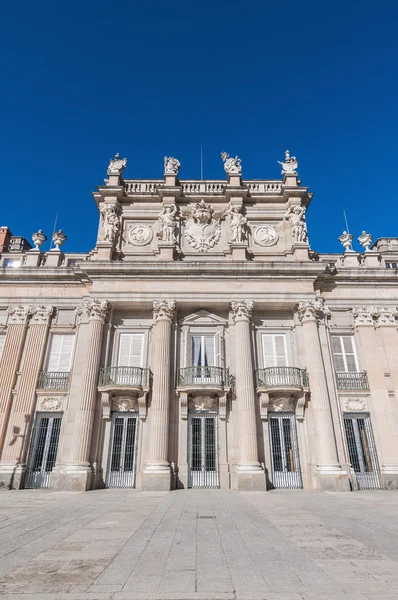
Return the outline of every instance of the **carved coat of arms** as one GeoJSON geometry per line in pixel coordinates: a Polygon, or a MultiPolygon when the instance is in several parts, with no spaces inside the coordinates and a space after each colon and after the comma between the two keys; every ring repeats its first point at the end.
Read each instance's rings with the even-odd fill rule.
{"type": "Polygon", "coordinates": [[[200,252],[205,252],[216,245],[221,236],[221,226],[220,221],[224,213],[215,213],[210,204],[205,203],[203,198],[188,215],[184,215],[187,219],[184,232],[185,237],[189,244],[200,252]]]}

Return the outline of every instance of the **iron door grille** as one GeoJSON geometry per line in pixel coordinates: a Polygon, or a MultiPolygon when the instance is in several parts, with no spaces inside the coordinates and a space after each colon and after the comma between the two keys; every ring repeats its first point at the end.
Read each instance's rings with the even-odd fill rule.
{"type": "Polygon", "coordinates": [[[381,483],[380,472],[369,413],[343,413],[349,457],[351,465],[355,472],[359,489],[381,489],[381,483]]]}
{"type": "Polygon", "coordinates": [[[138,415],[135,413],[119,413],[115,412],[112,416],[112,426],[110,444],[106,487],[111,488],[134,488],[135,484],[136,458],[137,454],[138,432],[138,415]]]}
{"type": "Polygon", "coordinates": [[[30,450],[27,468],[26,488],[48,488],[51,474],[56,460],[62,416],[62,413],[37,413],[32,434],[30,450]]]}
{"type": "Polygon", "coordinates": [[[211,411],[205,411],[201,412],[193,412],[189,413],[188,455],[189,469],[188,488],[203,488],[208,489],[215,488],[219,488],[218,442],[218,413],[211,411]]]}
{"type": "Polygon", "coordinates": [[[284,412],[276,413],[269,413],[269,434],[271,455],[272,475],[272,482],[275,488],[294,489],[298,489],[302,488],[302,480],[300,466],[296,426],[295,413],[284,412]]]}

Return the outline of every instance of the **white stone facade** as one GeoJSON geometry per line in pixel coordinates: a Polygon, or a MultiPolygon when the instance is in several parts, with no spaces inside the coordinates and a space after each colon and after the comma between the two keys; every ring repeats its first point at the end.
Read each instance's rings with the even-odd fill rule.
{"type": "Polygon", "coordinates": [[[59,248],[67,237],[58,231],[55,249],[43,253],[36,239],[33,250],[3,252],[0,292],[0,484],[1,488],[40,487],[72,491],[117,486],[154,490],[194,487],[220,487],[224,489],[263,490],[279,487],[349,491],[364,487],[398,488],[398,337],[396,316],[398,304],[398,240],[382,238],[371,247],[368,233],[361,254],[345,246],[345,253],[321,255],[309,249],[305,215],[313,195],[298,182],[296,158],[285,158],[282,181],[244,181],[240,158],[231,159],[223,152],[227,179],[215,181],[179,181],[179,160],[166,156],[164,179],[146,180],[122,179],[126,159],[112,159],[105,182],[93,195],[100,214],[97,245],[89,254],[65,253],[59,248]]]}

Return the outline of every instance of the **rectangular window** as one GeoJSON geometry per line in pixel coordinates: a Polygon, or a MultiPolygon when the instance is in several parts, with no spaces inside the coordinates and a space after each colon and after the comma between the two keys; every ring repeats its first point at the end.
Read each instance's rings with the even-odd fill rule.
{"type": "Polygon", "coordinates": [[[220,359],[219,351],[216,352],[215,335],[193,335],[191,339],[191,356],[192,366],[218,366],[220,365],[215,363],[220,359]]]}
{"type": "Polygon", "coordinates": [[[385,264],[386,268],[397,269],[398,265],[398,263],[394,262],[386,262],[385,264]]]}
{"type": "Polygon", "coordinates": [[[285,334],[262,334],[262,345],[264,365],[265,368],[270,367],[282,367],[288,365],[287,355],[286,336],[285,334]]]}
{"type": "Polygon", "coordinates": [[[359,371],[355,345],[353,336],[332,336],[331,340],[333,356],[335,368],[337,372],[357,372],[359,371]]]}
{"type": "Polygon", "coordinates": [[[121,334],[120,337],[119,343],[118,366],[123,367],[138,367],[143,368],[144,333],[135,334],[131,333],[132,334],[121,334]]]}
{"type": "Polygon", "coordinates": [[[50,343],[47,361],[47,366],[46,370],[49,372],[69,372],[71,368],[71,363],[75,337],[74,334],[53,334],[50,339],[50,343]]]}

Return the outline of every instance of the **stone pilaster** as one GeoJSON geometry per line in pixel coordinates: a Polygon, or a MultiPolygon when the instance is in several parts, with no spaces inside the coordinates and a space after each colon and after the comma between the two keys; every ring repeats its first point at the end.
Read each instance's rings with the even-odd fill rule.
{"type": "Polygon", "coordinates": [[[398,441],[391,404],[382,363],[379,355],[375,326],[380,325],[387,358],[392,368],[392,376],[394,371],[396,375],[397,345],[397,335],[394,315],[387,309],[380,309],[376,307],[361,307],[353,309],[354,317],[362,352],[362,356],[367,373],[370,390],[372,407],[371,414],[377,447],[378,457],[382,476],[383,486],[389,489],[398,489],[398,441]]]}
{"type": "Polygon", "coordinates": [[[90,489],[92,470],[89,461],[95,408],[96,404],[98,383],[98,376],[100,364],[103,329],[109,306],[107,301],[87,299],[84,303],[80,312],[84,312],[89,320],[83,375],[78,406],[75,418],[74,427],[73,442],[68,463],[65,468],[60,470],[60,475],[56,478],[58,488],[80,491],[90,489]]]}
{"type": "Polygon", "coordinates": [[[255,393],[250,328],[250,319],[253,307],[253,301],[231,301],[233,320],[235,324],[236,362],[236,391],[239,419],[239,443],[240,457],[238,467],[238,487],[242,490],[266,490],[265,474],[258,460],[258,449],[255,406],[255,393]]]}
{"type": "Polygon", "coordinates": [[[175,308],[175,302],[166,300],[153,301],[154,317],[156,322],[154,343],[155,347],[152,399],[150,413],[150,427],[148,455],[142,478],[143,490],[160,490],[165,491],[170,489],[171,475],[168,459],[169,417],[170,405],[170,370],[171,348],[171,336],[172,320],[175,308]]]}
{"type": "Polygon", "coordinates": [[[315,431],[317,464],[316,470],[319,487],[324,490],[337,491],[349,491],[349,482],[347,474],[343,471],[338,460],[327,382],[318,329],[318,321],[323,320],[329,311],[324,305],[322,299],[300,301],[296,312],[303,328],[303,333],[307,368],[309,377],[310,395],[310,402],[315,431]]]}
{"type": "Polygon", "coordinates": [[[0,467],[0,487],[12,489],[18,489],[23,483],[25,472],[31,427],[34,419],[34,413],[36,398],[36,384],[44,353],[47,339],[49,322],[53,312],[53,306],[36,306],[28,310],[32,315],[29,326],[23,363],[18,387],[11,410],[4,442],[0,467]]]}
{"type": "Polygon", "coordinates": [[[0,454],[2,450],[8,418],[11,407],[12,397],[12,391],[22,352],[26,334],[28,318],[31,313],[31,306],[17,306],[8,308],[8,323],[4,347],[0,363],[0,454]]]}

